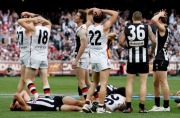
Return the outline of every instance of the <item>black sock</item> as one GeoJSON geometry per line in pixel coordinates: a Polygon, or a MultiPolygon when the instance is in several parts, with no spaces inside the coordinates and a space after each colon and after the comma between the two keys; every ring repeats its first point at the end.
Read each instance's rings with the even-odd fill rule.
{"type": "Polygon", "coordinates": [[[169,106],[169,100],[164,100],[163,108],[164,106],[164,108],[168,108],[169,106]]]}
{"type": "Polygon", "coordinates": [[[126,108],[131,108],[131,102],[126,102],[126,106],[127,104],[126,108]]]}
{"type": "Polygon", "coordinates": [[[144,104],[139,103],[139,108],[144,109],[144,104]]]}
{"type": "Polygon", "coordinates": [[[160,107],[160,97],[155,97],[155,105],[158,107],[160,107]]]}

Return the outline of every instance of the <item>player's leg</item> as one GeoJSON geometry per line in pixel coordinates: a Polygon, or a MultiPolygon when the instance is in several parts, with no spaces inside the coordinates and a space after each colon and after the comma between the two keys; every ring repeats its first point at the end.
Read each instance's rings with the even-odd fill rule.
{"type": "Polygon", "coordinates": [[[85,103],[85,104],[82,109],[83,109],[84,112],[89,113],[90,112],[91,114],[92,110],[91,111],[92,106],[91,99],[99,82],[99,76],[100,76],[99,72],[92,71],[92,82],[90,88],[88,90],[87,97],[85,103]]]}
{"type": "Polygon", "coordinates": [[[82,109],[82,107],[71,105],[67,105],[65,104],[61,106],[60,111],[81,111],[82,109]]]}
{"type": "Polygon", "coordinates": [[[88,91],[87,98],[86,100],[91,100],[91,98],[93,95],[95,91],[97,86],[98,86],[99,82],[100,74],[99,72],[92,71],[92,82],[90,87],[88,91]]]}
{"type": "Polygon", "coordinates": [[[167,108],[167,111],[170,111],[169,105],[169,101],[170,91],[167,79],[167,71],[157,71],[158,77],[159,78],[162,89],[163,95],[164,101],[163,99],[164,103],[163,106],[166,110],[167,108]]]}
{"type": "Polygon", "coordinates": [[[48,61],[41,61],[40,66],[39,67],[41,80],[43,84],[43,88],[44,94],[46,98],[50,97],[50,87],[48,79],[48,61]]]}
{"type": "Polygon", "coordinates": [[[132,111],[132,109],[131,105],[132,99],[133,87],[134,81],[136,74],[131,74],[127,73],[126,88],[126,109],[122,112],[127,113],[128,113],[132,111]]]}
{"type": "Polygon", "coordinates": [[[36,90],[36,88],[33,82],[33,79],[35,76],[36,69],[30,68],[31,67],[26,67],[25,74],[25,82],[27,86],[27,87],[32,94],[33,94],[36,99],[37,97],[38,99],[39,95],[36,90]]]}
{"type": "Polygon", "coordinates": [[[85,82],[87,87],[90,87],[91,83],[91,81],[89,75],[89,70],[87,68],[85,71],[85,82]]]}
{"type": "Polygon", "coordinates": [[[157,71],[153,72],[153,81],[154,89],[155,101],[155,105],[158,107],[160,107],[160,93],[161,91],[160,82],[157,71]]]}
{"type": "Polygon", "coordinates": [[[25,67],[26,69],[25,65],[21,65],[21,70],[20,75],[21,73],[20,79],[18,84],[17,91],[19,93],[24,89],[25,83],[24,78],[25,80],[25,67]]]}
{"type": "Polygon", "coordinates": [[[86,85],[85,80],[85,76],[86,72],[85,74],[86,70],[85,69],[78,67],[76,69],[76,76],[78,83],[78,85],[81,90],[81,92],[85,99],[86,99],[87,95],[88,87],[86,85]]]}
{"type": "Polygon", "coordinates": [[[99,92],[99,102],[97,110],[97,113],[105,112],[105,104],[104,103],[105,97],[107,94],[107,86],[109,77],[110,69],[109,68],[101,71],[100,72],[100,84],[101,86],[99,92]]]}
{"type": "Polygon", "coordinates": [[[78,106],[82,107],[85,103],[85,101],[81,101],[76,99],[69,96],[65,96],[65,98],[64,96],[62,100],[63,104],[70,105],[78,106]]]}
{"type": "Polygon", "coordinates": [[[46,98],[50,97],[50,86],[48,81],[47,72],[47,68],[41,68],[39,69],[40,73],[41,80],[43,84],[43,89],[45,97],[48,97],[46,98]]]}
{"type": "Polygon", "coordinates": [[[157,73],[156,69],[153,73],[153,78],[154,92],[154,97],[155,95],[154,100],[154,107],[153,105],[152,109],[148,110],[151,111],[161,111],[160,100],[160,92],[161,90],[160,83],[157,73]]]}
{"type": "Polygon", "coordinates": [[[159,78],[163,93],[163,99],[164,97],[163,103],[163,107],[164,107],[163,111],[170,111],[169,102],[170,91],[169,86],[167,79],[167,68],[169,64],[169,61],[162,61],[159,68],[157,72],[158,75],[158,79],[159,78]]]}
{"type": "Polygon", "coordinates": [[[147,90],[147,82],[148,74],[146,73],[144,74],[139,74],[140,88],[140,98],[139,109],[140,107],[139,112],[142,113],[147,113],[147,110],[145,108],[145,102],[147,90]]]}
{"type": "Polygon", "coordinates": [[[138,70],[139,76],[140,90],[139,92],[140,96],[139,109],[139,113],[148,113],[148,112],[145,107],[145,102],[147,90],[147,81],[149,70],[149,64],[147,63],[142,64],[144,63],[140,64],[137,65],[139,65],[138,68],[139,72],[138,70]]]}
{"type": "Polygon", "coordinates": [[[154,88],[155,102],[155,106],[153,106],[155,110],[156,108],[159,109],[160,107],[160,90],[161,92],[160,81],[157,73],[157,69],[159,68],[158,64],[159,66],[158,61],[155,60],[153,63],[153,82],[154,88]]]}

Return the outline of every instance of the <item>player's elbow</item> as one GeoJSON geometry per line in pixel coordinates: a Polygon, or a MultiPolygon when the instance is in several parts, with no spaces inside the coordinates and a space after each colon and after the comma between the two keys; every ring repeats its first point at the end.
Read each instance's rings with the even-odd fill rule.
{"type": "Polygon", "coordinates": [[[21,25],[23,21],[22,19],[18,19],[17,23],[18,21],[18,25],[19,23],[21,25]]]}
{"type": "Polygon", "coordinates": [[[156,19],[152,18],[151,20],[152,24],[156,25],[158,22],[156,19]]]}

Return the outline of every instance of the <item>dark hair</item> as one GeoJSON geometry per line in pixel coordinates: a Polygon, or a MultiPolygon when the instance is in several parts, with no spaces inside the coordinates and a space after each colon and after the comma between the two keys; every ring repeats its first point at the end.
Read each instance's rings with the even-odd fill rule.
{"type": "Polygon", "coordinates": [[[87,14],[85,10],[81,9],[78,10],[78,11],[80,14],[80,19],[84,20],[83,21],[83,24],[86,23],[86,18],[87,14]]]}
{"type": "Polygon", "coordinates": [[[141,20],[142,18],[142,13],[139,11],[135,11],[132,16],[133,19],[136,20],[141,20]]]}
{"type": "Polygon", "coordinates": [[[119,94],[125,97],[126,97],[126,92],[124,91],[126,91],[125,87],[120,87],[116,89],[115,88],[114,93],[119,94]]]}
{"type": "Polygon", "coordinates": [[[105,16],[103,12],[102,11],[99,15],[95,15],[97,14],[93,15],[93,21],[96,23],[100,23],[104,20],[105,16]]]}
{"type": "MultiPolygon", "coordinates": [[[[163,21],[161,22],[165,24],[166,24],[168,20],[167,14],[166,12],[165,17],[159,17],[159,20],[163,21]]],[[[155,16],[156,15],[160,13],[158,12],[157,12],[153,15],[155,16]]]]}
{"type": "Polygon", "coordinates": [[[22,111],[22,109],[20,108],[18,108],[14,107],[16,108],[12,108],[9,110],[14,111],[22,111]]]}

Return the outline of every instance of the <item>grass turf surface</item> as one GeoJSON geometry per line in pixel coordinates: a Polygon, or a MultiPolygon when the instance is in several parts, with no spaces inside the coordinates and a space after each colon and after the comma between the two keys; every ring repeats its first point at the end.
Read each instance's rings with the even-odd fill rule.
{"type": "MultiPolygon", "coordinates": [[[[69,118],[97,118],[95,117],[102,118],[106,118],[110,117],[115,118],[134,118],[132,117],[139,118],[170,118],[168,117],[178,118],[180,115],[179,116],[179,111],[180,109],[178,109],[175,102],[171,98],[170,103],[171,111],[169,112],[151,112],[146,114],[142,114],[138,113],[138,106],[139,102],[138,98],[134,99],[133,97],[132,106],[134,110],[132,113],[128,114],[121,113],[121,112],[109,114],[91,114],[75,112],[21,112],[15,112],[9,111],[9,106],[12,101],[13,94],[16,92],[17,85],[19,81],[19,77],[0,77],[0,118],[33,118],[31,117],[38,118],[49,118],[47,117],[54,118],[60,118],[64,117],[69,118]]],[[[77,91],[77,82],[75,76],[59,76],[55,77],[49,77],[49,81],[51,88],[51,94],[58,94],[78,96],[77,91]]],[[[151,109],[154,104],[153,96],[152,98],[151,96],[150,100],[148,95],[153,95],[153,80],[151,76],[148,78],[147,87],[147,99],[145,105],[147,109],[151,109]]],[[[174,94],[179,90],[179,86],[180,80],[179,76],[169,76],[168,78],[171,94],[174,94]]],[[[110,84],[114,85],[115,87],[124,86],[126,85],[126,77],[118,76],[110,76],[109,83],[110,84]]],[[[138,95],[139,93],[139,80],[140,79],[136,78],[134,84],[133,91],[133,95],[138,95]]],[[[35,84],[39,93],[43,93],[42,86],[42,84],[39,78],[40,77],[36,77],[35,84]]],[[[163,99],[161,99],[161,106],[163,102],[163,99]]]]}

